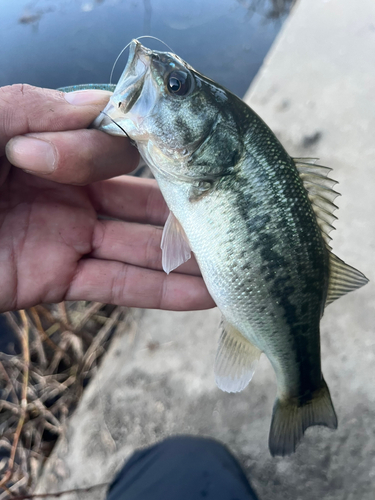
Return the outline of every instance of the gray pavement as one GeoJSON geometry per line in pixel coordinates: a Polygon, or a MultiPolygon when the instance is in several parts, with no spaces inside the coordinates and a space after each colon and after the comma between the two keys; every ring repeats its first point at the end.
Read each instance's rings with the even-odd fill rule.
{"type": "MultiPolygon", "coordinates": [[[[330,500],[373,500],[375,487],[375,383],[374,292],[375,272],[372,264],[375,242],[375,6],[374,0],[329,0],[303,0],[297,4],[245,98],[275,132],[292,156],[320,157],[321,163],[334,168],[333,177],[340,182],[338,189],[343,195],[337,202],[340,208],[333,243],[334,251],[343,259],[363,271],[372,280],[366,287],[337,301],[328,308],[322,322],[322,347],[323,369],[339,417],[339,429],[335,431],[317,427],[309,429],[295,455],[285,458],[271,458],[266,447],[273,401],[276,390],[274,375],[267,359],[263,356],[250,386],[240,394],[225,394],[214,386],[213,367],[220,316],[217,310],[191,313],[178,313],[158,311],[135,311],[131,331],[114,341],[95,379],[87,389],[81,403],[69,422],[66,433],[48,462],[39,486],[39,491],[57,491],[109,481],[134,449],[150,444],[171,434],[184,433],[212,436],[226,443],[242,462],[261,500],[315,500],[319,498],[330,500]]],[[[104,498],[104,488],[88,494],[91,499],[104,498]]],[[[81,493],[70,498],[85,498],[81,493]]]]}

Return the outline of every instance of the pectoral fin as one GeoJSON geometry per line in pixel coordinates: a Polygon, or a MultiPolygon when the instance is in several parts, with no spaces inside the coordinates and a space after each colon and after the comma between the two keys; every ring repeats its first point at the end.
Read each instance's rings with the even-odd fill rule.
{"type": "Polygon", "coordinates": [[[245,338],[241,333],[230,324],[223,320],[223,330],[220,338],[215,361],[215,379],[217,384],[220,389],[226,392],[240,392],[246,387],[253,377],[257,362],[262,352],[245,338]]]}
{"type": "Polygon", "coordinates": [[[162,254],[162,266],[164,271],[168,274],[185,262],[190,259],[191,255],[190,246],[186,235],[181,225],[171,211],[164,227],[161,244],[162,254]]]}

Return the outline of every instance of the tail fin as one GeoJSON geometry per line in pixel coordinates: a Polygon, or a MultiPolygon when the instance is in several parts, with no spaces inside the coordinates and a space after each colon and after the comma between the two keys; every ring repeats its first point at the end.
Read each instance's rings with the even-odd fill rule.
{"type": "Polygon", "coordinates": [[[324,380],[322,380],[322,386],[317,390],[313,392],[310,399],[302,404],[297,398],[283,399],[282,400],[276,399],[274,406],[269,438],[269,448],[272,456],[278,455],[283,456],[294,453],[297,446],[307,428],[316,425],[322,425],[333,429],[337,429],[337,417],[333,406],[328,388],[324,380]]]}

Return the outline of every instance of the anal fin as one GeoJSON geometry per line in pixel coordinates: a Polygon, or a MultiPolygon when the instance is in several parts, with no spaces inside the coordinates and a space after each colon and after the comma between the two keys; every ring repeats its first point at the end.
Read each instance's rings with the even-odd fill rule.
{"type": "Polygon", "coordinates": [[[181,225],[172,212],[170,212],[163,231],[161,243],[162,255],[162,266],[164,271],[168,274],[185,262],[191,258],[191,249],[186,235],[181,225]]]}
{"type": "Polygon", "coordinates": [[[226,392],[240,392],[246,387],[251,380],[254,373],[257,362],[262,352],[251,343],[235,328],[230,324],[223,320],[223,330],[220,338],[215,361],[215,379],[217,384],[220,389],[226,392]]]}

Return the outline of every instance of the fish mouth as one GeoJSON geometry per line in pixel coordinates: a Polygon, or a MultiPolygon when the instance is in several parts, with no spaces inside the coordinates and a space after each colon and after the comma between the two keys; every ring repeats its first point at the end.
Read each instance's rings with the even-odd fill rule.
{"type": "Polygon", "coordinates": [[[107,133],[111,135],[129,136],[124,129],[118,122],[124,117],[114,105],[109,101],[105,108],[100,113],[93,122],[90,127],[107,133]]]}
{"type": "Polygon", "coordinates": [[[145,47],[137,40],[133,39],[129,47],[129,54],[127,63],[113,94],[110,99],[107,105],[98,117],[93,122],[92,127],[114,135],[128,135],[125,131],[123,127],[119,125],[134,106],[141,94],[144,86],[146,76],[149,70],[151,63],[152,50],[145,47]]]}

